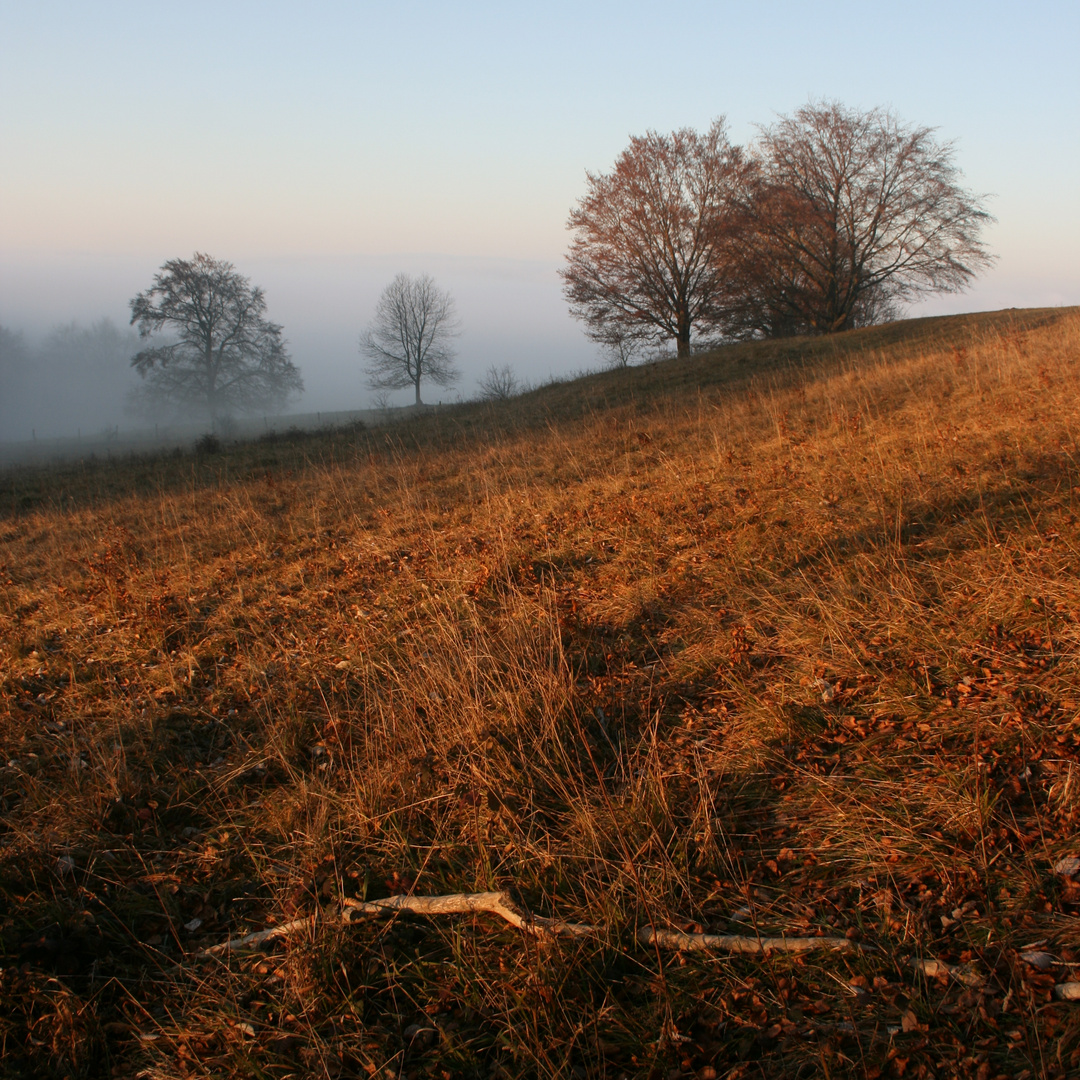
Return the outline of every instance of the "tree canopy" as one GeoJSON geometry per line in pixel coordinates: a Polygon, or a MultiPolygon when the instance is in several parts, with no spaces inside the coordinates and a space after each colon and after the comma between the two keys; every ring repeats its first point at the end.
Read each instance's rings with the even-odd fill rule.
{"type": "Polygon", "coordinates": [[[214,423],[233,412],[280,409],[291,395],[301,392],[304,384],[285,347],[281,326],[265,319],[266,304],[262,288],[254,287],[228,263],[197,252],[191,260],[169,260],[155,276],[153,286],[130,301],[131,320],[144,340],[161,333],[164,342],[141,350],[130,362],[145,380],[137,395],[143,404],[155,406],[165,403],[206,414],[214,423]]]}
{"type": "Polygon", "coordinates": [[[652,132],[633,138],[609,174],[587,174],[587,191],[569,217],[568,226],[575,233],[561,276],[572,313],[585,322],[589,336],[608,347],[615,340],[625,347],[631,339],[646,341],[676,340],[679,355],[689,355],[692,334],[723,326],[729,283],[725,267],[726,240],[733,221],[734,197],[743,168],[743,152],[729,143],[723,119],[718,119],[704,135],[687,128],[665,135],[652,132]]]}
{"type": "Polygon", "coordinates": [[[730,338],[805,333],[829,333],[893,317],[905,303],[928,293],[962,290],[992,259],[981,239],[982,228],[993,220],[977,197],[962,186],[953,143],[936,141],[932,128],[906,126],[887,110],[858,111],[836,103],[811,104],[765,128],[748,151],[729,144],[722,119],[702,135],[688,129],[633,138],[609,174],[587,174],[587,189],[567,221],[573,236],[561,274],[572,314],[585,321],[587,335],[623,360],[642,344],[675,340],[679,356],[689,355],[692,338],[703,334],[730,338]]]}
{"type": "Polygon", "coordinates": [[[737,312],[733,324],[743,331],[764,334],[832,332],[893,317],[903,303],[927,293],[960,291],[991,261],[979,233],[992,219],[977,197],[962,187],[953,144],[936,142],[931,128],[905,126],[890,112],[878,109],[861,112],[834,102],[809,105],[763,129],[753,152],[741,199],[745,227],[731,261],[736,277],[737,312]]]}

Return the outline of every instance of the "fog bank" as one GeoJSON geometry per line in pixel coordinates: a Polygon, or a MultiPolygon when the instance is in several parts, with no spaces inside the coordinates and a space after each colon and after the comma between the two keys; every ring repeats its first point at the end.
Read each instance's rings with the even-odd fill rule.
{"type": "MultiPolygon", "coordinates": [[[[455,297],[463,329],[456,344],[462,379],[449,391],[431,387],[425,397],[433,402],[474,396],[478,380],[491,365],[511,365],[520,380],[536,382],[598,365],[599,353],[566,311],[555,261],[472,258],[410,254],[401,256],[257,258],[233,259],[238,271],[265,290],[269,318],[283,325],[291,354],[305,381],[305,393],[288,410],[325,411],[369,408],[373,403],[358,350],[358,336],[372,315],[380,292],[397,272],[429,273],[455,297]]],[[[0,324],[19,338],[0,351],[0,442],[98,432],[107,427],[144,427],[146,423],[125,412],[125,396],[140,381],[127,362],[140,345],[129,325],[128,300],[149,287],[162,261],[132,256],[24,256],[0,255],[0,324]]],[[[408,403],[408,390],[392,400],[408,403]]]]}

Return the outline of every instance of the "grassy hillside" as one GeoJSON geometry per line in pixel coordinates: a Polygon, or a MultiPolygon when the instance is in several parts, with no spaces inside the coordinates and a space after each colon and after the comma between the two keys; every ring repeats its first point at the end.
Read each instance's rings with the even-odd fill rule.
{"type": "Polygon", "coordinates": [[[1062,309],[912,321],[831,338],[747,345],[544,388],[503,406],[462,406],[389,427],[235,446],[218,453],[14,471],[0,477],[0,1056],[12,1075],[211,1077],[1064,1077],[1080,1070],[1080,1004],[1057,1000],[1055,988],[1080,979],[1080,869],[1070,876],[1080,804],[1080,524],[1074,491],[1080,464],[1080,312],[1062,309]],[[600,926],[596,939],[540,941],[489,915],[340,919],[345,899],[507,889],[533,913],[600,926]],[[634,935],[645,928],[850,939],[857,950],[753,957],[642,948],[634,935]],[[200,948],[312,914],[314,923],[261,949],[198,959],[200,948]]]}

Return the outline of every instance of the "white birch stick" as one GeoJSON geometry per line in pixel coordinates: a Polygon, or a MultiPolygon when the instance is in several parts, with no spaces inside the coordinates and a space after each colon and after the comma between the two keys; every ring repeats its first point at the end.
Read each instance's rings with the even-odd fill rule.
{"type": "Polygon", "coordinates": [[[201,951],[198,955],[203,957],[217,955],[250,947],[255,947],[263,943],[277,938],[290,936],[314,924],[316,916],[309,916],[286,923],[280,924],[258,932],[251,933],[242,937],[229,940],[201,951]]]}
{"type": "MultiPolygon", "coordinates": [[[[600,933],[600,927],[541,917],[520,909],[506,892],[466,893],[435,896],[396,895],[372,901],[342,899],[342,919],[345,925],[359,920],[359,916],[393,913],[406,911],[423,915],[465,914],[486,912],[497,915],[517,928],[538,937],[591,937],[600,933]]],[[[773,952],[801,953],[816,950],[846,951],[859,948],[851,940],[837,937],[764,937],[680,932],[641,927],[636,936],[642,945],[682,951],[715,951],[748,955],[761,955],[773,952]]],[[[277,938],[289,936],[313,925],[316,919],[313,915],[219,944],[203,951],[199,956],[210,956],[256,946],[277,938]]]]}
{"type": "Polygon", "coordinates": [[[730,953],[757,955],[773,952],[801,953],[816,950],[848,951],[858,947],[847,938],[831,937],[762,937],[743,935],[722,935],[702,933],[690,933],[641,927],[636,935],[641,944],[683,951],[718,951],[730,953]]]}
{"type": "Polygon", "coordinates": [[[593,936],[599,932],[596,927],[537,916],[521,911],[505,892],[486,892],[471,894],[453,894],[438,896],[397,895],[370,902],[343,900],[346,922],[352,921],[355,915],[402,911],[433,915],[486,912],[498,915],[516,927],[537,936],[561,936],[574,937],[593,936]]]}

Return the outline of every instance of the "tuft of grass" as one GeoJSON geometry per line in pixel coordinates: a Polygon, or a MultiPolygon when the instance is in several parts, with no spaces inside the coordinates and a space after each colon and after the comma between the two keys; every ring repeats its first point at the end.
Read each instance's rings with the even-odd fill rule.
{"type": "Polygon", "coordinates": [[[537,389],[510,401],[422,413],[396,425],[223,445],[214,452],[10,471],[0,481],[0,1055],[14,1073],[33,1076],[665,1076],[1068,1076],[1080,1069],[1080,1019],[1053,991],[1080,970],[1080,884],[1054,867],[1073,853],[1080,802],[1078,433],[1080,314],[1066,309],[911,321],[830,338],[750,344],[537,389]],[[340,897],[510,889],[535,912],[603,926],[599,940],[544,945],[484,916],[441,922],[406,916],[343,929],[332,917],[340,897]],[[634,944],[638,926],[857,938],[864,952],[765,958],[657,955],[634,944]],[[318,912],[313,929],[261,953],[196,964],[193,953],[230,936],[318,912]],[[924,959],[965,966],[971,980],[921,974],[924,959]],[[1039,942],[1049,966],[1029,964],[1021,947],[1039,942]]]}

